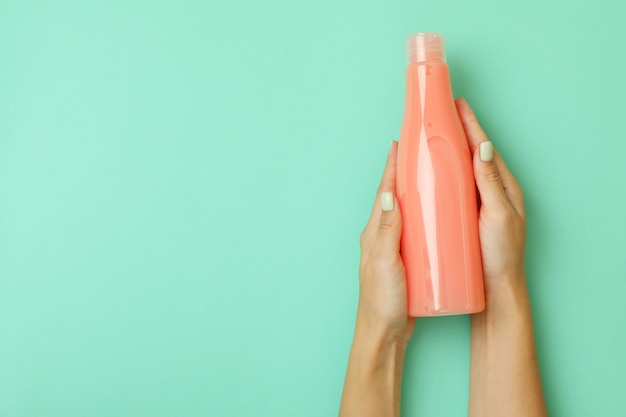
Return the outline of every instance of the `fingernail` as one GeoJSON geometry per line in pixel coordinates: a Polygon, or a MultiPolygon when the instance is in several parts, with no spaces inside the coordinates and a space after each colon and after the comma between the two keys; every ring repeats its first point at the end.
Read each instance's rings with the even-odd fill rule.
{"type": "Polygon", "coordinates": [[[493,158],[493,146],[491,141],[485,141],[480,143],[479,147],[479,151],[480,159],[483,161],[491,161],[493,158]]]}
{"type": "Polygon", "coordinates": [[[394,198],[392,193],[390,192],[383,192],[381,195],[381,202],[382,210],[385,211],[392,211],[394,208],[394,198]]]}

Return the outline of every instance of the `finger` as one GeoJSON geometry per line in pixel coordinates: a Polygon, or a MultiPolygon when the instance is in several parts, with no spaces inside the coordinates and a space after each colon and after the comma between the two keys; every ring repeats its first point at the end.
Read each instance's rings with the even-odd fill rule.
{"type": "Polygon", "coordinates": [[[380,206],[381,210],[379,223],[374,246],[376,255],[383,259],[393,260],[395,256],[399,256],[400,246],[400,241],[402,226],[402,219],[398,205],[393,192],[385,190],[380,194],[380,206]]]}
{"type": "MultiPolygon", "coordinates": [[[[499,153],[494,148],[493,157],[496,171],[499,177],[499,181],[506,197],[514,208],[521,216],[525,218],[525,214],[522,189],[517,181],[506,165],[499,153]]],[[[457,109],[468,140],[468,144],[473,154],[481,142],[490,141],[479,123],[473,111],[465,99],[460,98],[456,100],[457,109]]],[[[495,176],[492,172],[490,175],[495,176]]]]}
{"type": "Polygon", "coordinates": [[[391,143],[381,181],[377,191],[376,196],[371,214],[367,224],[362,234],[361,244],[367,244],[368,241],[373,241],[380,223],[381,211],[381,196],[382,192],[387,191],[395,193],[396,167],[398,141],[392,141],[391,143]]]}
{"type": "Polygon", "coordinates": [[[479,123],[472,109],[464,98],[458,98],[455,102],[459,116],[466,134],[471,154],[474,154],[475,150],[481,142],[487,141],[489,140],[479,123]]]}
{"type": "Polygon", "coordinates": [[[521,187],[509,169],[501,155],[494,149],[493,159],[501,179],[503,189],[511,204],[520,216],[525,219],[525,209],[523,191],[521,187]]]}
{"type": "Polygon", "coordinates": [[[474,167],[474,174],[476,182],[480,194],[481,204],[494,208],[500,206],[511,207],[511,203],[505,193],[501,177],[493,157],[494,151],[492,142],[488,141],[481,142],[475,150],[473,159],[474,167]]]}

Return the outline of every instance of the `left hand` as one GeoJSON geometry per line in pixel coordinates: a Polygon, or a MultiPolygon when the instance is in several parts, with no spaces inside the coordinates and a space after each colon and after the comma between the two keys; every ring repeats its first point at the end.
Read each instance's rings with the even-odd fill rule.
{"type": "Polygon", "coordinates": [[[402,227],[402,217],[395,194],[397,149],[399,143],[392,141],[386,164],[370,218],[360,237],[361,250],[360,271],[360,291],[357,321],[368,328],[383,333],[386,338],[400,340],[405,343],[409,342],[415,323],[415,318],[408,317],[407,306],[407,293],[405,269],[400,254],[400,239],[402,227]]]}

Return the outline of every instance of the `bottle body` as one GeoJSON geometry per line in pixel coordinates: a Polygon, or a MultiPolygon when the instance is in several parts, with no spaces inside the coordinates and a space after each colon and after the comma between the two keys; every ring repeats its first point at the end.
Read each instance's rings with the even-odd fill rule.
{"type": "Polygon", "coordinates": [[[401,255],[406,267],[409,316],[425,316],[475,313],[484,310],[483,274],[479,238],[477,196],[469,147],[454,103],[447,64],[445,60],[428,60],[410,63],[406,70],[407,92],[404,117],[398,149],[396,190],[403,220],[401,243],[401,255]]]}

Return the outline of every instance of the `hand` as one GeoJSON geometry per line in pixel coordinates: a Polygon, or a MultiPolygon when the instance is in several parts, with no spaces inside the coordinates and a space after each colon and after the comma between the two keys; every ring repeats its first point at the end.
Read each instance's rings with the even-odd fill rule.
{"type": "Polygon", "coordinates": [[[386,164],[370,218],[361,235],[360,285],[359,302],[354,339],[352,344],[340,410],[339,417],[400,416],[402,376],[405,352],[415,324],[415,318],[409,318],[407,312],[407,295],[404,266],[400,254],[401,217],[399,208],[394,196],[395,191],[397,142],[391,142],[386,164]]]}
{"type": "Polygon", "coordinates": [[[392,141],[386,164],[370,218],[360,237],[361,248],[359,309],[357,321],[384,334],[388,338],[399,339],[405,343],[409,342],[415,323],[415,318],[409,318],[407,310],[407,295],[405,269],[400,254],[400,240],[402,225],[401,215],[395,194],[397,148],[398,142],[392,141]]]}
{"type": "Polygon", "coordinates": [[[469,146],[473,156],[474,175],[480,196],[479,229],[483,266],[486,301],[486,308],[495,307],[509,289],[526,292],[524,258],[526,227],[526,219],[522,189],[484,132],[467,102],[462,98],[456,100],[456,106],[466,134],[469,146]]]}
{"type": "Polygon", "coordinates": [[[485,311],[471,316],[470,389],[468,415],[484,417],[503,416],[544,417],[548,415],[544,399],[534,339],[531,308],[526,285],[524,262],[526,219],[522,189],[483,131],[469,105],[462,99],[457,99],[456,104],[473,156],[474,174],[480,197],[479,230],[483,264],[486,304],[485,311]]]}

